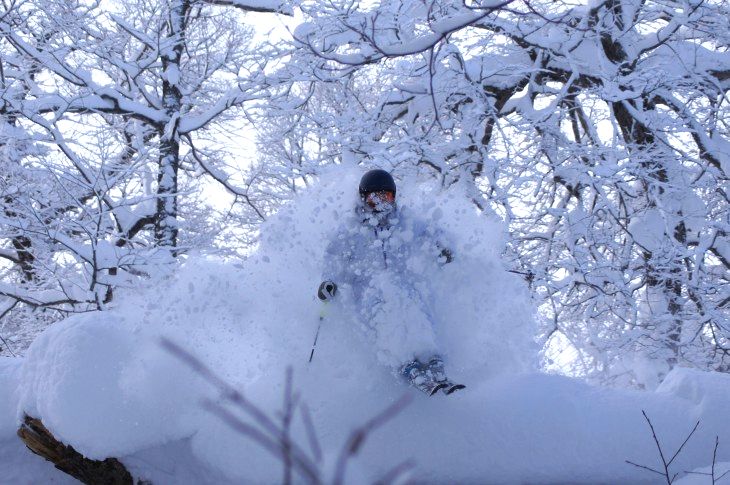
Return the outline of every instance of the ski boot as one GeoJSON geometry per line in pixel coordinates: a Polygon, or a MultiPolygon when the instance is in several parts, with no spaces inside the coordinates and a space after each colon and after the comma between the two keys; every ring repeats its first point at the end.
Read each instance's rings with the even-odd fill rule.
{"type": "Polygon", "coordinates": [[[434,395],[440,390],[447,386],[447,383],[443,382],[437,382],[433,380],[430,374],[426,372],[425,366],[417,360],[415,360],[402,367],[401,374],[412,386],[430,396],[434,395]]]}
{"type": "Polygon", "coordinates": [[[441,389],[447,396],[454,392],[465,388],[466,386],[462,384],[455,384],[446,377],[444,368],[444,364],[441,358],[437,356],[433,356],[423,370],[429,376],[428,380],[441,384],[441,389]]]}

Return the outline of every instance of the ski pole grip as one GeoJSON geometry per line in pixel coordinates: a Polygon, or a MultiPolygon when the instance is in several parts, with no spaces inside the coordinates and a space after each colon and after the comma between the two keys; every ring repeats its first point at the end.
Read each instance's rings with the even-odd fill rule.
{"type": "Polygon", "coordinates": [[[324,300],[326,301],[323,301],[321,306],[319,315],[320,319],[321,320],[328,316],[329,310],[329,303],[331,302],[324,300]]]}

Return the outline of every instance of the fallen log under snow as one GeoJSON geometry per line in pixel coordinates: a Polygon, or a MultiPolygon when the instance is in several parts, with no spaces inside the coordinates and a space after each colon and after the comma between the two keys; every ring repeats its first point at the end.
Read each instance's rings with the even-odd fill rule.
{"type": "Polygon", "coordinates": [[[120,461],[115,458],[108,458],[102,461],[88,459],[75,450],[72,446],[63,444],[55,438],[40,420],[26,415],[23,423],[16,433],[29,449],[34,453],[53,463],[56,468],[70,475],[86,484],[95,485],[132,485],[134,481],[131,475],[120,461]]]}

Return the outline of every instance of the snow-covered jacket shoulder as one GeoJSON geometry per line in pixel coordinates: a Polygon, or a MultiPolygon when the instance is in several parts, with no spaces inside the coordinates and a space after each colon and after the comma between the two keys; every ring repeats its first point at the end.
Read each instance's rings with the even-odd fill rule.
{"type": "Polygon", "coordinates": [[[323,277],[339,283],[352,284],[365,283],[372,275],[386,271],[391,274],[405,274],[425,269],[418,266],[447,263],[451,260],[446,234],[431,226],[422,218],[416,216],[406,208],[401,208],[388,216],[386,220],[379,220],[360,210],[355,212],[342,224],[325,250],[323,277]]]}

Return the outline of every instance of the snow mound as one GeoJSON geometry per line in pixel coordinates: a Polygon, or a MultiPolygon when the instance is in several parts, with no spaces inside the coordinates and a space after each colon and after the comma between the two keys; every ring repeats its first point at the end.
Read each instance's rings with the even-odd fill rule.
{"type": "Polygon", "coordinates": [[[657,392],[671,394],[690,401],[696,405],[698,413],[701,413],[704,408],[713,406],[727,397],[727,388],[730,384],[730,375],[719,373],[708,373],[694,369],[678,367],[669,373],[657,389],[657,392]]]}

